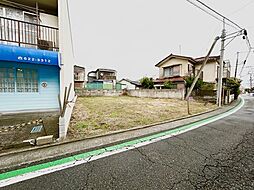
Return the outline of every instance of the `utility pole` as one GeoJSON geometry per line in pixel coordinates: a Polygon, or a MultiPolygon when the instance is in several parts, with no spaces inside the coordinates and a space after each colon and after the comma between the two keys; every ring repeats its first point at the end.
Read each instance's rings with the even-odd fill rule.
{"type": "Polygon", "coordinates": [[[237,52],[237,57],[236,62],[235,73],[234,77],[236,78],[237,74],[238,64],[239,56],[239,52],[237,52]]]}
{"type": "Polygon", "coordinates": [[[253,81],[252,76],[253,73],[251,72],[249,72],[250,76],[250,89],[251,91],[253,87],[252,82],[253,81]]]}
{"type": "Polygon", "coordinates": [[[189,100],[189,96],[190,96],[193,89],[195,85],[198,80],[198,77],[199,79],[201,72],[202,74],[202,71],[208,60],[212,51],[213,50],[215,45],[216,45],[216,42],[221,38],[217,36],[214,41],[208,52],[202,65],[197,74],[197,75],[192,83],[192,84],[187,94],[185,99],[188,101],[189,100]]]}
{"type": "Polygon", "coordinates": [[[217,91],[217,104],[220,108],[221,107],[222,99],[222,86],[223,70],[223,63],[225,47],[225,38],[226,34],[225,25],[225,18],[223,18],[223,28],[221,38],[221,47],[220,60],[220,64],[218,80],[217,91]]]}

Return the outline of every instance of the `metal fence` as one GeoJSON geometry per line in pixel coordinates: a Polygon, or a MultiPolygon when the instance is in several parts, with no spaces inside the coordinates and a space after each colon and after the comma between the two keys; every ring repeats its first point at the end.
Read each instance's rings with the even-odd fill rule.
{"type": "Polygon", "coordinates": [[[90,83],[87,83],[85,87],[85,89],[90,90],[115,90],[113,89],[118,90],[122,90],[122,85],[120,83],[116,83],[115,87],[113,84],[114,83],[105,83],[94,82],[90,83]]]}
{"type": "Polygon", "coordinates": [[[34,47],[39,49],[56,51],[59,49],[58,28],[51,27],[22,21],[3,17],[0,17],[0,43],[5,44],[11,44],[20,46],[25,47],[34,47]]]}

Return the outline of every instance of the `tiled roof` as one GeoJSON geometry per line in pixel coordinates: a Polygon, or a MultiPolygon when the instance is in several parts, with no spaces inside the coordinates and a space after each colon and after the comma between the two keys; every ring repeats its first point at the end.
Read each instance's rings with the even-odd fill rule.
{"type": "Polygon", "coordinates": [[[120,81],[124,80],[132,84],[137,86],[141,86],[141,83],[138,81],[133,81],[129,79],[123,79],[125,78],[121,79],[120,81]]]}
{"type": "Polygon", "coordinates": [[[166,61],[171,60],[169,59],[176,58],[183,59],[187,60],[191,62],[195,62],[195,61],[192,57],[179,55],[177,55],[171,54],[165,58],[155,65],[157,67],[158,67],[166,61]]]}
{"type": "Polygon", "coordinates": [[[178,77],[180,76],[176,77],[164,78],[160,78],[153,81],[155,84],[158,83],[163,83],[168,81],[175,82],[184,82],[184,78],[182,77],[178,77]]]}
{"type": "MultiPolygon", "coordinates": [[[[210,56],[208,60],[209,61],[218,61],[220,58],[220,56],[210,56]]],[[[205,57],[198,57],[200,58],[195,58],[195,61],[199,63],[204,61],[205,59],[205,57]]]]}
{"type": "MultiPolygon", "coordinates": [[[[173,58],[184,59],[189,61],[195,64],[195,63],[199,63],[204,61],[205,59],[205,57],[191,58],[193,57],[178,55],[171,54],[165,58],[155,65],[157,67],[158,67],[166,61],[167,61],[173,58]]],[[[218,61],[220,58],[220,56],[210,56],[208,60],[209,61],[218,61]]]]}

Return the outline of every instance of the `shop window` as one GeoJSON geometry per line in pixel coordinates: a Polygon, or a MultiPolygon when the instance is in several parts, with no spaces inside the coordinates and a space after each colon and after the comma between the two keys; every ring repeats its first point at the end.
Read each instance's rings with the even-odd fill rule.
{"type": "Polygon", "coordinates": [[[15,73],[14,75],[15,70],[12,68],[0,68],[0,93],[16,92],[15,91],[15,73]]]}
{"type": "Polygon", "coordinates": [[[30,69],[17,68],[16,73],[17,77],[16,80],[17,88],[17,92],[21,93],[26,92],[38,92],[38,72],[36,70],[30,69]]]}

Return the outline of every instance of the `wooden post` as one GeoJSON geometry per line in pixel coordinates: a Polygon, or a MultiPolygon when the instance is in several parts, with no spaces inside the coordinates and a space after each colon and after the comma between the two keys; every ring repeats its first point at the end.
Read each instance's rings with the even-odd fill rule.
{"type": "MultiPolygon", "coordinates": [[[[64,96],[63,105],[62,109],[60,106],[61,113],[61,117],[63,117],[65,113],[67,105],[69,102],[68,102],[72,86],[72,83],[70,83],[69,88],[65,87],[64,96]],[[67,91],[68,89],[68,93],[67,91]]],[[[59,103],[60,105],[61,107],[61,99],[59,103]]]]}
{"type": "Polygon", "coordinates": [[[58,94],[58,100],[60,112],[60,116],[62,114],[63,108],[61,102],[60,94],[58,94]]]}
{"type": "Polygon", "coordinates": [[[190,110],[189,102],[189,98],[185,101],[187,101],[187,109],[188,115],[191,115],[190,110]]]}
{"type": "Polygon", "coordinates": [[[65,87],[64,95],[63,104],[63,108],[61,113],[61,117],[65,116],[64,115],[64,114],[66,107],[66,101],[67,91],[67,87],[65,87]]]}
{"type": "Polygon", "coordinates": [[[222,103],[220,104],[224,105],[225,103],[225,90],[222,86],[222,103]]]}

